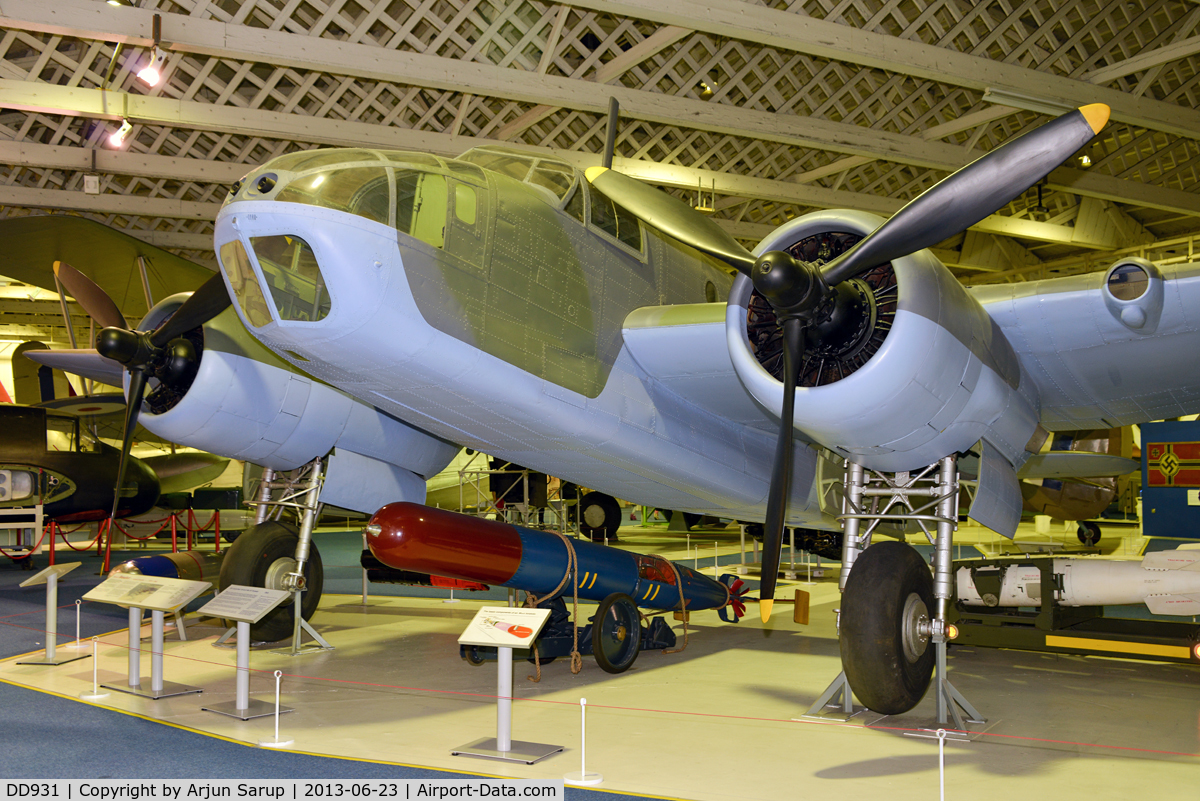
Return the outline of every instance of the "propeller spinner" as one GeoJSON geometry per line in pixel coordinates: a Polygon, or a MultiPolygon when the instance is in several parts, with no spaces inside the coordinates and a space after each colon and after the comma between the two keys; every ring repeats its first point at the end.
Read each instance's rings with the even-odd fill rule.
{"type": "Polygon", "coordinates": [[[678,200],[633,178],[599,166],[586,170],[587,181],[649,225],[725,263],[751,278],[756,290],[771,304],[783,329],[784,390],[782,411],[764,527],[760,616],[765,623],[771,614],[786,517],[786,501],[791,475],[794,405],[797,374],[807,346],[839,315],[839,308],[850,301],[853,293],[839,292],[838,287],[882,264],[933,245],[970,227],[1023,193],[1088,142],[1110,118],[1108,105],[1094,104],[1077,109],[990,151],[921,194],[852,248],[822,266],[803,261],[783,251],[769,251],[756,258],[712,220],[678,200]]]}

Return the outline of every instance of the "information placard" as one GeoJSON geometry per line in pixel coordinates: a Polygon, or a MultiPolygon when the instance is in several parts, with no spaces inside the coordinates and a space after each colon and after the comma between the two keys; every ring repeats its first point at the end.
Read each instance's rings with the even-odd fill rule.
{"type": "Polygon", "coordinates": [[[110,577],[82,597],[86,600],[172,613],[198,596],[212,585],[208,582],[139,575],[117,574],[110,577]]]}
{"type": "Polygon", "coordinates": [[[495,607],[484,606],[480,609],[461,635],[458,641],[460,645],[492,646],[498,647],[529,648],[544,626],[550,614],[550,609],[495,607]]]}
{"type": "Polygon", "coordinates": [[[272,589],[239,585],[231,585],[202,607],[199,612],[204,615],[232,620],[237,622],[256,623],[269,612],[281,603],[291,598],[291,594],[284,590],[272,589]]]}
{"type": "Polygon", "coordinates": [[[20,583],[19,587],[24,587],[38,585],[46,583],[52,574],[60,578],[81,565],[81,562],[71,562],[48,567],[20,583]]]}

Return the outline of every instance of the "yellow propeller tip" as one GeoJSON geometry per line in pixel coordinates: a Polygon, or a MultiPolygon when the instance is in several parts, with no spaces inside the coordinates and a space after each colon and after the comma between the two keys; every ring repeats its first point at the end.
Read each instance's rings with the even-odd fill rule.
{"type": "Polygon", "coordinates": [[[768,622],[771,614],[774,601],[774,599],[761,599],[759,605],[761,622],[765,623],[768,622]]]}
{"type": "Polygon", "coordinates": [[[601,166],[593,166],[585,169],[585,177],[590,182],[594,182],[596,178],[608,170],[608,168],[601,166]]]}
{"type": "Polygon", "coordinates": [[[1110,115],[1110,107],[1105,104],[1096,103],[1083,106],[1078,109],[1092,129],[1094,134],[1099,133],[1109,119],[1110,115]]]}
{"type": "Polygon", "coordinates": [[[53,262],[53,273],[57,276],[60,270],[62,262],[57,260],[53,262]]]}

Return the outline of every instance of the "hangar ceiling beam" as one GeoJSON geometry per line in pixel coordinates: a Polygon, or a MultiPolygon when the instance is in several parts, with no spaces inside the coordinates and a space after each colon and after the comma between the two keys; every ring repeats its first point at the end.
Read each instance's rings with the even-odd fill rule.
{"type": "MultiPolygon", "coordinates": [[[[613,164],[620,171],[658,185],[692,190],[700,180],[706,187],[716,184],[719,194],[823,208],[846,208],[890,216],[904,205],[902,200],[872,195],[642,161],[617,158],[613,164]]],[[[17,143],[0,143],[0,162],[45,168],[90,171],[93,157],[99,169],[113,173],[227,184],[247,173],[247,165],[153,156],[117,151],[17,143]]],[[[213,220],[221,204],[112,194],[90,195],[76,191],[9,186],[0,188],[0,204],[108,213],[139,214],[154,217],[213,220]]],[[[1086,237],[1071,227],[992,215],[974,226],[974,230],[1105,250],[1115,245],[1108,238],[1086,237]]],[[[443,134],[420,134],[420,149],[442,152],[449,147],[456,155],[464,142],[443,134]],[[434,137],[440,137],[441,148],[430,146],[434,137]]],[[[100,92],[36,84],[0,81],[0,92],[8,102],[13,99],[5,84],[15,84],[14,89],[42,87],[51,95],[69,95],[79,101],[81,92],[100,92]]],[[[582,169],[599,164],[598,155],[557,152],[582,169]]],[[[270,116],[273,112],[245,112],[229,109],[246,123],[257,114],[270,116]]],[[[337,125],[335,121],[311,120],[316,123],[331,123],[345,137],[347,124],[337,125]]],[[[224,109],[196,103],[198,113],[224,109]]],[[[185,105],[186,101],[164,101],[155,97],[141,99],[185,105]]],[[[402,136],[407,129],[382,129],[402,136]]],[[[82,114],[89,104],[80,102],[76,111],[82,114]]],[[[390,142],[382,146],[405,147],[405,143],[390,142]]],[[[373,144],[348,140],[337,144],[373,144]]],[[[362,126],[377,133],[377,126],[362,126]]],[[[144,120],[144,115],[130,114],[144,120]]]]}
{"type": "MultiPolygon", "coordinates": [[[[982,154],[955,145],[815,118],[776,114],[618,86],[607,86],[601,92],[593,82],[404,51],[399,51],[164,13],[162,21],[163,42],[170,50],[383,81],[484,95],[541,105],[606,114],[608,94],[619,98],[623,117],[877,158],[929,169],[954,170],[982,154]]],[[[0,6],[0,26],[82,38],[124,42],[149,47],[152,11],[77,0],[56,0],[54,4],[9,1],[0,6]]],[[[294,136],[306,136],[303,127],[294,136]]],[[[328,120],[341,127],[347,122],[328,120]]],[[[293,119],[306,119],[300,115],[287,115],[293,119]]]]}
{"type": "Polygon", "coordinates": [[[563,0],[570,5],[604,13],[629,16],[664,24],[685,26],[717,36],[741,39],[772,47],[860,65],[977,90],[1002,90],[1069,107],[1101,102],[1109,105],[1116,120],[1190,139],[1200,139],[1200,111],[1185,106],[1131,95],[1116,89],[1100,87],[1088,81],[1067,78],[912,40],[878,33],[793,12],[764,7],[739,0],[563,0]]]}
{"type": "Polygon", "coordinates": [[[0,163],[85,172],[110,173],[160,179],[170,179],[202,183],[231,184],[252,169],[251,165],[133,153],[127,151],[10,141],[0,141],[0,163]]]}
{"type": "MultiPolygon", "coordinates": [[[[780,142],[947,171],[954,170],[983,154],[971,149],[930,139],[793,115],[780,115],[616,86],[599,93],[593,81],[547,76],[476,63],[372,47],[169,14],[163,16],[164,40],[175,50],[326,71],[377,80],[397,80],[453,91],[484,93],[516,100],[604,113],[608,92],[619,98],[623,115],[665,124],[780,142]]],[[[116,119],[123,115],[210,130],[305,139],[326,144],[407,147],[454,155],[482,140],[466,138],[456,147],[434,145],[443,135],[337,120],[110,92],[114,102],[94,104],[90,113],[116,119]],[[171,116],[171,106],[177,106],[180,113],[171,116]]],[[[0,26],[147,45],[151,41],[129,33],[137,30],[148,36],[153,12],[77,0],[18,4],[11,1],[0,6],[0,26]]],[[[1051,178],[1054,189],[1187,215],[1200,215],[1200,197],[1193,194],[1060,167],[1051,178]]],[[[31,82],[4,80],[0,105],[38,109],[19,98],[29,91],[31,82]]],[[[934,136],[947,136],[956,129],[954,121],[931,131],[934,136]]],[[[972,116],[972,126],[994,118],[983,112],[972,116]]],[[[846,159],[837,171],[861,164],[846,159]]],[[[512,122],[525,120],[535,109],[512,122]]]]}
{"type": "Polygon", "coordinates": [[[106,193],[93,195],[78,191],[35,188],[9,185],[0,187],[0,206],[10,206],[66,210],[138,216],[153,218],[166,218],[213,221],[222,204],[179,200],[163,197],[149,197],[106,193]]]}

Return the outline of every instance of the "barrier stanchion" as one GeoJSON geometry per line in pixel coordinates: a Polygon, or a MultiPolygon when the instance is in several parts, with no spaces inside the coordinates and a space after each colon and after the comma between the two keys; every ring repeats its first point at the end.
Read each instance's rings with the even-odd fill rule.
{"type": "Polygon", "coordinates": [[[590,786],[599,784],[604,780],[601,773],[587,773],[586,768],[586,698],[580,698],[581,718],[581,769],[577,772],[571,772],[564,775],[564,783],[581,786],[590,786]]]}
{"type": "Polygon", "coordinates": [[[940,800],[945,801],[945,775],[944,744],[947,730],[939,728],[936,732],[938,740],[940,800]]]}
{"type": "Polygon", "coordinates": [[[274,740],[260,740],[259,745],[263,747],[276,748],[285,748],[294,744],[294,739],[280,740],[279,735],[279,716],[281,711],[280,704],[280,687],[282,671],[274,670],[275,684],[274,740]]]}
{"type": "Polygon", "coordinates": [[[172,553],[178,553],[177,528],[178,519],[177,512],[173,511],[170,517],[171,529],[171,533],[172,553]]]}
{"type": "Polygon", "coordinates": [[[91,693],[82,693],[79,697],[85,700],[97,700],[109,697],[108,692],[101,693],[98,683],[98,669],[97,665],[98,657],[98,637],[93,636],[92,641],[93,675],[93,685],[91,693]]]}

